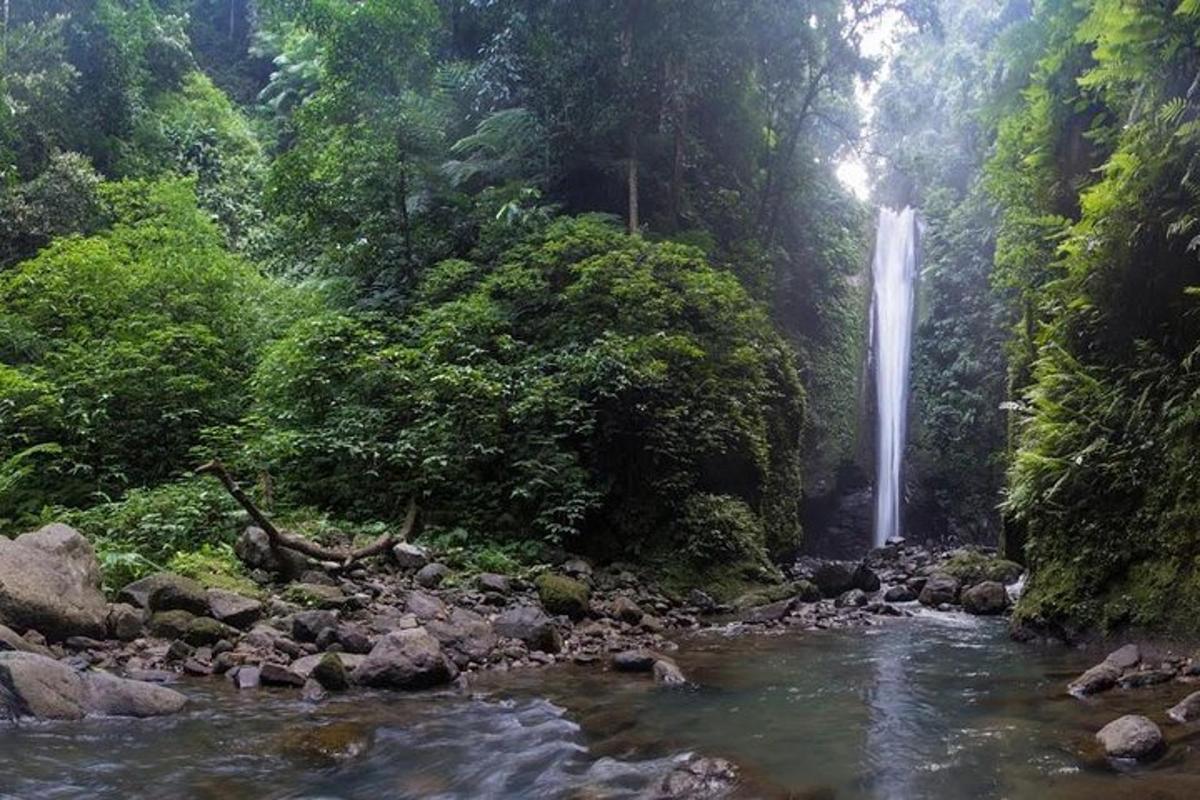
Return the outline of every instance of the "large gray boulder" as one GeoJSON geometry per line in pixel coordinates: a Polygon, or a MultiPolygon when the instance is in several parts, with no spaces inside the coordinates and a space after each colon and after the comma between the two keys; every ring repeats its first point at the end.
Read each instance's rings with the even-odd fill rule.
{"type": "Polygon", "coordinates": [[[1193,722],[1200,718],[1200,690],[1190,694],[1174,706],[1167,711],[1168,717],[1174,721],[1180,723],[1188,723],[1193,722]]]}
{"type": "Polygon", "coordinates": [[[30,629],[37,630],[49,640],[56,641],[75,636],[103,639],[106,634],[107,603],[100,589],[100,568],[93,549],[84,537],[67,525],[53,524],[10,540],[0,536],[0,623],[20,632],[30,629]]]}
{"type": "Polygon", "coordinates": [[[986,581],[978,584],[963,592],[961,598],[964,610],[973,615],[997,615],[1003,613],[1009,606],[1009,597],[1005,586],[998,582],[986,581]]]}
{"type": "Polygon", "coordinates": [[[827,598],[834,598],[855,587],[856,572],[853,566],[844,562],[829,561],[821,564],[817,567],[812,576],[812,581],[820,590],[822,595],[827,598]]]}
{"type": "Polygon", "coordinates": [[[364,686],[410,690],[425,689],[448,683],[457,676],[457,669],[443,654],[437,640],[422,627],[392,632],[381,638],[363,661],[353,672],[353,681],[364,686]]]}
{"type": "Polygon", "coordinates": [[[935,607],[945,604],[952,604],[957,602],[961,584],[957,578],[940,572],[930,577],[921,591],[918,599],[922,605],[935,607]]]}
{"type": "Polygon", "coordinates": [[[154,684],[123,679],[101,672],[79,673],[66,664],[38,654],[18,652],[2,652],[0,656],[0,717],[76,720],[92,715],[146,717],[176,713],[187,703],[185,696],[173,690],[154,684]]]}
{"type": "Polygon", "coordinates": [[[563,644],[561,636],[548,615],[540,608],[525,605],[507,609],[495,618],[493,626],[497,634],[504,637],[520,640],[531,649],[555,654],[562,650],[563,644]]]}
{"type": "Polygon", "coordinates": [[[437,639],[446,653],[460,669],[472,662],[481,663],[486,662],[498,642],[498,638],[490,622],[477,613],[465,608],[455,606],[451,609],[448,620],[431,620],[425,624],[426,629],[437,639]]]}
{"type": "Polygon", "coordinates": [[[246,528],[235,543],[235,554],[251,569],[260,569],[279,575],[285,580],[294,580],[312,566],[310,560],[302,554],[286,548],[271,549],[269,535],[261,528],[251,526],[246,528]]]}
{"type": "Polygon", "coordinates": [[[1103,727],[1096,735],[1109,758],[1139,760],[1149,760],[1158,756],[1166,745],[1159,727],[1146,717],[1137,715],[1127,715],[1117,719],[1103,727]]]}
{"type": "Polygon", "coordinates": [[[1118,667],[1106,661],[1096,665],[1086,671],[1068,685],[1068,691],[1072,696],[1083,697],[1099,693],[1109,689],[1116,685],[1122,674],[1118,667]]]}
{"type": "Polygon", "coordinates": [[[244,629],[248,628],[258,621],[262,615],[264,607],[260,601],[227,590],[211,588],[206,591],[212,617],[232,627],[244,629]]]}

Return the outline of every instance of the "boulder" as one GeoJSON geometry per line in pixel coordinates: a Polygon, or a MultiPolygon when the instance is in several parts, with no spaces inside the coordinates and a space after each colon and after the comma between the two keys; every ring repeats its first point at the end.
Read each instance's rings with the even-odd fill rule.
{"type": "Polygon", "coordinates": [[[333,653],[325,653],[320,659],[312,671],[311,676],[323,689],[330,691],[341,691],[349,688],[349,676],[341,658],[333,653]]]}
{"type": "Polygon", "coordinates": [[[652,672],[655,664],[661,657],[657,654],[647,650],[638,649],[618,652],[612,656],[611,663],[614,670],[622,672],[652,672]]]}
{"type": "Polygon", "coordinates": [[[357,722],[342,721],[312,726],[305,726],[285,732],[281,738],[280,751],[290,758],[321,768],[329,768],[357,758],[370,749],[372,741],[372,732],[370,728],[357,722]]]}
{"type": "Polygon", "coordinates": [[[169,573],[157,573],[132,582],[124,586],[117,594],[117,601],[140,609],[149,610],[149,598],[152,592],[174,577],[169,573]]]}
{"type": "Polygon", "coordinates": [[[291,580],[302,574],[311,564],[303,554],[285,548],[273,549],[270,544],[270,540],[266,532],[260,528],[252,526],[245,529],[236,542],[234,548],[238,558],[251,569],[261,569],[281,577],[285,580],[291,580]]]}
{"type": "Polygon", "coordinates": [[[567,576],[543,572],[536,581],[539,598],[543,606],[550,614],[563,615],[577,621],[587,615],[590,605],[590,592],[586,584],[567,576]]]}
{"type": "Polygon", "coordinates": [[[961,598],[964,610],[975,615],[997,615],[1002,613],[1008,608],[1010,601],[1007,590],[1002,583],[991,581],[984,581],[963,592],[961,598]]]}
{"type": "Polygon", "coordinates": [[[353,673],[353,680],[358,684],[371,687],[416,690],[429,688],[448,683],[456,677],[458,671],[444,655],[436,638],[423,628],[417,628],[392,632],[381,638],[364,660],[353,673]]]}
{"type": "Polygon", "coordinates": [[[476,584],[479,590],[485,592],[506,595],[510,594],[512,590],[511,581],[505,576],[494,573],[481,573],[476,580],[476,584]]]}
{"type": "Polygon", "coordinates": [[[264,663],[259,668],[259,679],[263,685],[291,687],[303,687],[306,679],[288,666],[275,663],[264,663]]]}
{"type": "Polygon", "coordinates": [[[1125,674],[1119,681],[1119,685],[1123,688],[1129,689],[1142,688],[1169,682],[1175,678],[1174,670],[1158,669],[1147,669],[1125,674]]]}
{"type": "Polygon", "coordinates": [[[689,591],[687,603],[703,613],[712,611],[717,605],[715,599],[708,593],[698,588],[694,588],[689,591]]]}
{"type": "Polygon", "coordinates": [[[1132,643],[1123,646],[1112,652],[1105,658],[1105,662],[1114,666],[1118,669],[1124,671],[1132,668],[1138,665],[1141,661],[1141,654],[1139,645],[1132,643]]]}
{"type": "Polygon", "coordinates": [[[416,573],[415,578],[416,582],[421,586],[428,589],[437,588],[450,574],[450,569],[446,566],[440,563],[434,562],[423,567],[416,573]]]}
{"type": "Polygon", "coordinates": [[[106,617],[106,627],[109,638],[124,641],[131,641],[143,635],[144,625],[141,612],[129,604],[123,603],[110,604],[106,617]]]}
{"type": "Polygon", "coordinates": [[[425,624],[426,630],[436,638],[446,654],[451,658],[460,669],[465,667],[472,662],[481,663],[487,661],[499,640],[491,624],[482,616],[468,609],[456,606],[451,609],[447,620],[431,620],[425,624]]]}
{"type": "Polygon", "coordinates": [[[653,796],[657,800],[713,800],[726,797],[735,789],[738,782],[737,770],[732,763],[723,759],[693,756],[686,761],[675,766],[662,780],[653,796]]]}
{"type": "Polygon", "coordinates": [[[0,652],[11,651],[36,653],[49,656],[50,652],[46,648],[31,642],[6,626],[0,625],[0,652]]]}
{"type": "Polygon", "coordinates": [[[189,623],[181,638],[188,644],[194,647],[212,646],[221,641],[235,638],[239,635],[237,630],[214,619],[206,617],[195,617],[189,623]]]}
{"type": "Polygon", "coordinates": [[[492,623],[497,635],[522,641],[531,649],[549,653],[561,652],[563,644],[561,636],[550,618],[540,609],[533,606],[517,606],[501,612],[492,623]]]}
{"type": "Polygon", "coordinates": [[[0,717],[75,720],[91,715],[146,717],[174,713],[182,709],[186,702],[184,695],[162,686],[120,678],[101,672],[79,673],[66,664],[42,655],[19,652],[2,652],[0,656],[0,717]]]}
{"type": "Polygon", "coordinates": [[[888,588],[882,597],[885,602],[892,603],[910,602],[917,599],[917,593],[905,585],[899,585],[888,588]]]}
{"type": "Polygon", "coordinates": [[[612,605],[612,616],[624,622],[634,625],[639,624],[645,615],[641,607],[631,598],[623,595],[616,598],[612,605]]]}
{"type": "Polygon", "coordinates": [[[653,663],[652,668],[652,672],[656,684],[671,686],[685,685],[687,681],[681,670],[673,660],[665,658],[660,658],[653,663]]]}
{"type": "Polygon", "coordinates": [[[261,618],[263,611],[263,604],[259,601],[230,591],[219,589],[207,589],[207,596],[212,616],[219,621],[231,626],[242,629],[249,628],[261,618]]]}
{"type": "Polygon", "coordinates": [[[853,573],[853,587],[868,593],[872,593],[877,591],[881,588],[881,583],[878,575],[864,562],[860,562],[853,573]]]}
{"type": "Polygon", "coordinates": [[[147,625],[148,632],[153,636],[165,639],[179,639],[185,634],[194,618],[193,614],[183,610],[170,610],[156,613],[152,615],[147,625]]]}
{"type": "Polygon", "coordinates": [[[1190,694],[1174,706],[1167,711],[1168,717],[1178,723],[1189,723],[1200,719],[1200,690],[1190,694]]]}
{"type": "Polygon", "coordinates": [[[1068,685],[1068,692],[1077,697],[1082,697],[1102,692],[1115,686],[1121,675],[1121,669],[1107,662],[1102,662],[1086,671],[1068,685]]]}
{"type": "Polygon", "coordinates": [[[794,609],[796,601],[794,597],[776,602],[758,606],[749,610],[744,619],[747,624],[765,624],[782,620],[794,609]]]}
{"type": "Polygon", "coordinates": [[[439,598],[425,591],[415,590],[409,592],[405,600],[405,610],[416,617],[419,621],[424,622],[436,619],[445,619],[448,613],[445,603],[439,598]]]}
{"type": "Polygon", "coordinates": [[[60,641],[75,635],[103,639],[107,632],[107,603],[100,589],[100,568],[91,545],[75,530],[65,525],[53,524],[11,540],[0,536],[0,623],[16,630],[35,629],[51,641],[60,641]]]}
{"type": "Polygon", "coordinates": [[[254,689],[259,687],[261,683],[261,671],[259,667],[253,666],[242,666],[232,673],[235,686],[239,689],[254,689]]]}
{"type": "Polygon", "coordinates": [[[365,659],[365,655],[339,652],[329,652],[310,655],[300,658],[290,664],[289,669],[305,679],[313,677],[317,668],[324,659],[328,657],[338,659],[347,675],[359,666],[365,659]]]}
{"type": "Polygon", "coordinates": [[[182,610],[200,616],[207,616],[210,612],[207,593],[202,585],[194,580],[170,573],[165,573],[158,576],[161,580],[148,595],[147,606],[151,612],[182,610]]]}
{"type": "Polygon", "coordinates": [[[336,630],[338,622],[338,615],[336,611],[328,610],[310,610],[296,613],[292,618],[291,625],[292,636],[299,642],[316,642],[323,630],[336,630]]]}
{"type": "Polygon", "coordinates": [[[820,564],[813,573],[812,578],[813,583],[817,586],[823,597],[834,598],[853,588],[855,584],[855,569],[845,562],[829,561],[820,564]]]}
{"type": "Polygon", "coordinates": [[[1096,734],[1096,738],[1101,744],[1110,758],[1142,761],[1153,759],[1161,753],[1165,746],[1164,738],[1158,726],[1144,716],[1134,715],[1127,715],[1107,724],[1096,734]]]}
{"type": "Polygon", "coordinates": [[[425,548],[406,542],[402,542],[395,545],[392,549],[393,558],[401,569],[409,571],[415,571],[419,570],[428,564],[430,560],[428,552],[425,548]]]}
{"type": "Polygon", "coordinates": [[[308,608],[331,609],[338,609],[347,605],[348,599],[339,587],[324,584],[307,582],[298,582],[288,585],[283,594],[283,598],[288,601],[308,608]]]}
{"type": "Polygon", "coordinates": [[[868,604],[869,598],[865,592],[859,588],[854,588],[838,596],[835,602],[835,606],[839,608],[860,608],[868,604]]]}
{"type": "Polygon", "coordinates": [[[822,596],[820,589],[812,582],[808,580],[799,580],[793,586],[797,598],[800,602],[811,603],[819,601],[822,596]]]}
{"type": "Polygon", "coordinates": [[[582,581],[590,581],[593,574],[593,568],[588,562],[580,558],[572,558],[563,562],[560,568],[561,572],[570,577],[582,581]]]}
{"type": "Polygon", "coordinates": [[[942,573],[929,577],[919,595],[919,601],[922,605],[936,607],[945,604],[954,604],[958,599],[960,584],[958,578],[942,573]]]}

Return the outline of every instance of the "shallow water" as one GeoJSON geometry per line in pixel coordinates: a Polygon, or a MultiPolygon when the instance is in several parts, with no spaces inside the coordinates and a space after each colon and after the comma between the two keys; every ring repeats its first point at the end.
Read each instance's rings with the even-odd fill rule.
{"type": "Polygon", "coordinates": [[[749,779],[743,796],[823,798],[1065,798],[1200,798],[1200,733],[1166,724],[1162,711],[1194,688],[1177,684],[1108,694],[1086,703],[1064,695],[1065,681],[1096,659],[1094,654],[1011,643],[1000,622],[957,615],[930,615],[865,629],[762,636],[707,634],[685,642],[677,658],[697,689],[660,690],[645,679],[574,666],[480,678],[471,695],[354,695],[312,708],[284,692],[240,696],[216,681],[181,684],[195,698],[191,711],[175,718],[147,721],[95,720],[73,724],[28,724],[0,730],[0,797],[39,798],[542,798],[643,797],[683,752],[731,757],[749,779]],[[1090,741],[1095,730],[1118,715],[1138,711],[1162,723],[1172,742],[1167,756],[1151,767],[1119,773],[1100,760],[1090,741]],[[290,742],[301,731],[336,723],[365,751],[337,767],[297,752],[290,742]]]}

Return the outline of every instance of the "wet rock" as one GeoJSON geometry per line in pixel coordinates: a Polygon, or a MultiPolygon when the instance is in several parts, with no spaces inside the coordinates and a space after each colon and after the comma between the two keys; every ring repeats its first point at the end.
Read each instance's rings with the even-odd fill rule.
{"type": "Polygon", "coordinates": [[[129,583],[118,592],[117,597],[118,602],[127,604],[139,609],[149,610],[149,597],[156,589],[168,582],[175,576],[169,573],[160,572],[129,583]]]}
{"type": "Polygon", "coordinates": [[[496,617],[493,623],[494,630],[501,636],[519,640],[532,649],[549,653],[561,652],[563,644],[561,636],[550,618],[540,609],[533,606],[519,606],[506,610],[496,617]]]}
{"type": "Polygon", "coordinates": [[[447,620],[434,620],[425,624],[426,630],[436,638],[446,654],[451,658],[460,669],[465,668],[471,662],[482,663],[487,661],[498,642],[498,637],[491,624],[484,617],[466,608],[453,607],[447,620]]]}
{"type": "Polygon", "coordinates": [[[588,615],[590,600],[590,593],[586,584],[566,576],[543,572],[536,581],[539,598],[543,606],[550,614],[563,615],[577,621],[588,615]]]}
{"type": "Polygon", "coordinates": [[[195,647],[215,644],[221,640],[238,636],[237,630],[214,619],[203,617],[196,617],[190,621],[187,628],[182,636],[183,641],[195,647]]]}
{"type": "Polygon", "coordinates": [[[168,662],[181,662],[191,657],[195,651],[195,648],[181,639],[177,639],[170,644],[165,655],[168,662]]]}
{"type": "Polygon", "coordinates": [[[687,600],[688,604],[699,610],[703,613],[707,613],[715,608],[717,604],[714,598],[706,592],[698,588],[694,588],[689,592],[687,600]]]}
{"type": "Polygon", "coordinates": [[[664,658],[660,658],[653,663],[652,667],[652,671],[655,682],[660,685],[673,686],[686,685],[687,681],[681,670],[673,660],[664,658]]]}
{"type": "Polygon", "coordinates": [[[1130,669],[1138,665],[1141,661],[1141,653],[1138,645],[1131,643],[1123,646],[1112,652],[1105,658],[1105,662],[1113,666],[1122,671],[1130,669]]]}
{"type": "Polygon", "coordinates": [[[304,677],[286,666],[274,663],[266,663],[259,666],[261,684],[272,686],[279,686],[302,687],[306,681],[304,677]]]}
{"type": "Polygon", "coordinates": [[[283,598],[290,602],[310,608],[327,609],[338,609],[346,606],[348,598],[338,587],[324,584],[299,582],[288,585],[283,594],[283,598]]]}
{"type": "Polygon", "coordinates": [[[872,593],[877,591],[881,588],[881,583],[877,574],[863,561],[856,568],[853,575],[853,587],[868,593],[872,593]]]}
{"type": "Polygon", "coordinates": [[[821,590],[811,581],[802,579],[796,582],[793,587],[797,599],[802,602],[807,603],[811,603],[819,601],[822,597],[821,590]]]}
{"type": "Polygon", "coordinates": [[[284,548],[272,549],[268,535],[260,528],[251,526],[245,529],[235,544],[235,553],[250,569],[259,569],[280,576],[286,580],[294,579],[306,570],[311,562],[300,553],[284,548]]]}
{"type": "Polygon", "coordinates": [[[1006,588],[1000,582],[984,581],[963,592],[961,600],[965,611],[975,615],[997,615],[1002,613],[1008,608],[1010,600],[1006,588]]]}
{"type": "Polygon", "coordinates": [[[854,568],[843,562],[830,561],[821,563],[813,572],[812,581],[819,589],[823,597],[834,598],[853,588],[855,581],[855,572],[854,568]]]}
{"type": "Polygon", "coordinates": [[[350,722],[334,722],[313,727],[306,726],[284,734],[281,749],[286,756],[322,767],[331,767],[359,757],[370,749],[372,738],[370,729],[358,723],[350,722]]]}
{"type": "Polygon", "coordinates": [[[910,602],[917,599],[917,593],[906,585],[898,585],[888,588],[882,597],[884,601],[890,603],[895,603],[910,602]]]}
{"type": "Polygon", "coordinates": [[[752,608],[745,614],[743,621],[748,624],[757,625],[766,624],[783,620],[794,609],[796,601],[794,598],[790,598],[752,608]]]}
{"type": "Polygon", "coordinates": [[[141,613],[132,606],[124,603],[109,604],[106,620],[107,638],[126,642],[135,640],[143,634],[144,626],[141,613]]]}
{"type": "Polygon", "coordinates": [[[612,606],[612,616],[626,623],[635,625],[640,623],[645,614],[639,605],[632,599],[623,595],[617,597],[612,606]]]}
{"type": "Polygon", "coordinates": [[[239,689],[254,689],[259,687],[261,683],[261,671],[259,667],[253,666],[242,666],[234,674],[234,684],[239,689]]]}
{"type": "Polygon", "coordinates": [[[155,577],[160,581],[148,595],[147,606],[151,612],[156,612],[182,610],[200,616],[209,615],[210,609],[207,594],[203,586],[194,580],[170,573],[163,573],[155,577]]]}
{"type": "Polygon", "coordinates": [[[450,569],[446,566],[442,564],[434,562],[423,567],[416,573],[415,578],[416,582],[421,586],[428,589],[436,588],[450,575],[450,569]]]}
{"type": "Polygon", "coordinates": [[[1140,688],[1165,683],[1174,679],[1175,675],[1174,670],[1144,670],[1125,674],[1119,681],[1120,687],[1129,689],[1140,688]]]}
{"type": "Polygon", "coordinates": [[[1126,715],[1105,725],[1096,735],[1108,756],[1115,759],[1150,760],[1158,756],[1166,746],[1159,727],[1145,717],[1137,715],[1126,715]]]}
{"type": "Polygon", "coordinates": [[[330,691],[343,691],[349,687],[349,676],[341,658],[332,653],[327,653],[320,658],[310,676],[323,688],[330,691]]]}
{"type": "Polygon", "coordinates": [[[219,621],[239,629],[249,628],[261,618],[263,611],[263,604],[259,601],[230,591],[219,589],[208,589],[206,593],[212,616],[219,621]]]}
{"type": "Polygon", "coordinates": [[[732,763],[723,759],[703,757],[691,757],[687,761],[676,766],[660,783],[654,796],[655,800],[714,800],[728,796],[735,788],[738,780],[737,771],[732,763]]]}
{"type": "Polygon", "coordinates": [[[1081,697],[1099,693],[1115,686],[1121,675],[1121,670],[1113,664],[1106,662],[1102,662],[1086,671],[1068,685],[1068,692],[1074,696],[1081,697]]]}
{"type": "Polygon", "coordinates": [[[1179,723],[1188,723],[1200,719],[1200,690],[1190,694],[1166,712],[1169,718],[1179,723]]]}
{"type": "Polygon", "coordinates": [[[509,595],[512,590],[511,581],[505,576],[494,573],[481,573],[478,577],[476,583],[480,591],[493,593],[501,595],[509,595]]]}
{"type": "Polygon", "coordinates": [[[856,588],[847,591],[838,597],[835,602],[835,607],[842,608],[859,608],[867,605],[869,601],[867,594],[862,589],[856,588]]]}
{"type": "Polygon", "coordinates": [[[653,672],[654,665],[661,657],[657,654],[643,648],[618,652],[612,656],[611,665],[615,671],[626,672],[653,672]]]}
{"type": "Polygon", "coordinates": [[[918,598],[922,605],[935,607],[945,604],[952,604],[957,601],[961,584],[957,578],[943,573],[939,573],[932,576],[927,580],[918,598]]]}
{"type": "Polygon", "coordinates": [[[448,610],[444,602],[436,596],[424,591],[415,590],[408,593],[405,602],[405,610],[416,617],[419,621],[424,622],[436,619],[442,619],[447,616],[448,610]]]}
{"type": "Polygon", "coordinates": [[[342,624],[337,629],[337,641],[345,652],[355,654],[367,654],[371,648],[371,641],[366,631],[357,625],[349,624],[342,624]]]}
{"type": "Polygon", "coordinates": [[[185,634],[195,616],[189,612],[182,610],[171,610],[156,613],[151,616],[147,626],[148,632],[153,636],[165,639],[179,639],[185,634]]]}
{"type": "Polygon", "coordinates": [[[0,652],[9,651],[37,653],[43,655],[50,656],[49,651],[43,646],[35,644],[4,625],[0,625],[0,652]]]}
{"type": "Polygon", "coordinates": [[[336,631],[338,620],[338,615],[336,611],[328,610],[310,610],[296,613],[292,618],[291,629],[293,638],[300,642],[316,642],[323,631],[330,630],[336,631]]]}
{"type": "Polygon", "coordinates": [[[412,571],[420,570],[428,564],[430,560],[428,552],[425,548],[406,542],[402,542],[395,545],[392,550],[393,558],[401,569],[412,571]]]}
{"type": "Polygon", "coordinates": [[[31,653],[3,652],[0,656],[0,716],[63,720],[77,720],[90,715],[145,717],[176,713],[187,703],[183,695],[165,687],[116,677],[102,672],[80,673],[63,663],[48,657],[31,653]]]}
{"type": "Polygon", "coordinates": [[[328,691],[317,681],[309,678],[301,689],[301,701],[308,703],[319,703],[328,698],[328,691]]]}
{"type": "Polygon", "coordinates": [[[340,662],[348,676],[365,660],[365,655],[340,652],[331,652],[309,655],[298,659],[289,665],[289,669],[306,679],[312,677],[314,672],[324,658],[335,658],[340,662]]]}
{"type": "Polygon", "coordinates": [[[10,540],[0,535],[0,623],[16,630],[36,629],[51,641],[60,641],[74,634],[102,639],[106,634],[107,603],[100,589],[100,568],[91,545],[75,530],[65,525],[53,524],[10,540]]]}
{"type": "Polygon", "coordinates": [[[379,640],[365,659],[353,673],[353,681],[364,686],[410,690],[424,689],[448,683],[457,675],[457,670],[444,655],[437,640],[422,628],[389,633],[379,640]]]}

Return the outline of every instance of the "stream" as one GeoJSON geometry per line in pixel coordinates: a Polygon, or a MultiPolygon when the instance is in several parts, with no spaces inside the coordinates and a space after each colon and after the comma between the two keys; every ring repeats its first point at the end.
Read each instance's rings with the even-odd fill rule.
{"type": "Polygon", "coordinates": [[[95,719],[80,723],[28,723],[0,729],[0,797],[49,800],[127,798],[322,798],[349,800],[373,798],[645,798],[684,752],[726,757],[738,764],[747,783],[742,796],[854,800],[858,798],[1087,798],[1186,798],[1200,796],[1200,736],[1164,725],[1171,749],[1157,764],[1128,773],[1111,769],[1091,748],[1093,731],[1120,714],[1138,711],[1156,718],[1190,689],[1177,684],[1109,694],[1085,703],[1064,694],[1065,682],[1095,660],[1095,654],[1012,643],[1000,620],[930,613],[865,629],[764,635],[708,633],[685,640],[676,660],[697,686],[683,691],[657,688],[646,678],[575,666],[480,676],[469,694],[351,694],[311,707],[287,692],[238,693],[219,681],[184,681],[178,686],[195,701],[181,716],[146,721],[95,719]],[[323,725],[361,753],[336,763],[317,757],[296,742],[323,725]]]}

